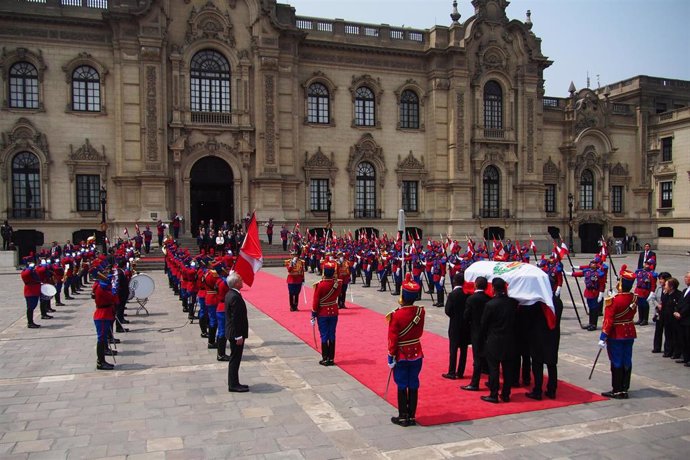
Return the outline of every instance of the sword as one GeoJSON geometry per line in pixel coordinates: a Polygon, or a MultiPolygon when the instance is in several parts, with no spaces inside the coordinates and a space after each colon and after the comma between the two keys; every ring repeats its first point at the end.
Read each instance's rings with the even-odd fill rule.
{"type": "Polygon", "coordinates": [[[304,305],[307,306],[307,302],[306,291],[304,287],[304,285],[302,291],[303,293],[304,305]]]}
{"type": "Polygon", "coordinates": [[[389,376],[388,377],[386,386],[384,394],[384,401],[387,397],[387,394],[389,387],[391,379],[392,374],[393,372],[393,368],[391,368],[389,372],[389,376]]]}
{"type": "Polygon", "coordinates": [[[319,351],[318,343],[316,339],[316,334],[315,327],[316,329],[316,325],[315,321],[312,325],[313,339],[315,347],[316,350],[319,351]]]}
{"type": "Polygon", "coordinates": [[[593,373],[603,348],[599,348],[599,350],[594,361],[591,371],[589,375],[589,380],[591,380],[593,373]]]}

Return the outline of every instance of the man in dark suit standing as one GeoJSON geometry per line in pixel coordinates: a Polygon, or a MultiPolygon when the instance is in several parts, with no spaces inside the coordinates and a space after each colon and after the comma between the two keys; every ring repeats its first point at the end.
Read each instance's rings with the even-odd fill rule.
{"type": "Polygon", "coordinates": [[[642,252],[640,252],[638,260],[638,264],[637,269],[640,270],[644,268],[644,263],[653,258],[656,262],[656,253],[651,250],[651,245],[648,243],[646,243],[642,252]]]}
{"type": "Polygon", "coordinates": [[[243,286],[243,281],[239,274],[233,271],[228,276],[226,281],[230,289],[225,297],[226,316],[225,333],[225,337],[229,340],[231,353],[229,358],[228,377],[228,392],[249,392],[249,386],[240,384],[239,379],[239,369],[243,353],[244,344],[245,340],[248,336],[248,326],[247,307],[239,291],[243,286]]]}
{"type": "Polygon", "coordinates": [[[506,283],[502,278],[498,277],[491,280],[495,296],[485,306],[481,321],[480,340],[486,340],[486,355],[489,372],[489,385],[490,395],[481,397],[485,402],[498,403],[499,381],[499,366],[502,370],[503,384],[501,392],[501,399],[505,402],[510,402],[512,368],[516,350],[516,336],[517,300],[508,297],[506,283]]]}
{"type": "Polygon", "coordinates": [[[475,292],[467,298],[465,306],[464,319],[470,330],[470,334],[473,356],[473,371],[470,383],[460,388],[469,391],[478,391],[482,368],[482,364],[485,360],[484,355],[484,344],[481,340],[480,336],[481,328],[481,321],[485,305],[491,298],[484,292],[487,287],[487,279],[481,276],[475,279],[475,292]]]}
{"type": "Polygon", "coordinates": [[[680,359],[676,360],[677,363],[684,363],[685,367],[690,367],[690,272],[687,272],[684,277],[684,280],[687,286],[684,292],[683,297],[679,304],[677,305],[676,310],[673,315],[678,324],[677,332],[679,333],[681,340],[680,340],[682,355],[680,359]]]}
{"type": "Polygon", "coordinates": [[[464,275],[458,272],[454,274],[451,280],[453,288],[446,301],[445,308],[445,313],[449,318],[449,326],[448,331],[450,351],[448,374],[442,374],[443,378],[452,379],[463,378],[468,352],[468,346],[470,339],[470,332],[468,324],[464,321],[464,314],[467,297],[463,290],[464,279],[464,275]],[[460,351],[460,362],[457,361],[457,356],[458,348],[460,351]]]}

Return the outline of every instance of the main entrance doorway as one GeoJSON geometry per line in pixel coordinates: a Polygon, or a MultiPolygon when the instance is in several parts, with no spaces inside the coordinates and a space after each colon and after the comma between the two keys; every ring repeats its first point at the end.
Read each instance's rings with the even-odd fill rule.
{"type": "Polygon", "coordinates": [[[603,234],[603,227],[601,224],[593,223],[588,223],[579,225],[579,234],[581,241],[581,253],[597,253],[600,249],[599,242],[603,234]]]}
{"type": "Polygon", "coordinates": [[[191,232],[196,237],[201,219],[207,224],[212,219],[217,230],[227,220],[231,225],[234,220],[234,195],[233,186],[234,180],[232,171],[229,165],[221,158],[208,156],[198,160],[192,168],[190,175],[191,232]]]}

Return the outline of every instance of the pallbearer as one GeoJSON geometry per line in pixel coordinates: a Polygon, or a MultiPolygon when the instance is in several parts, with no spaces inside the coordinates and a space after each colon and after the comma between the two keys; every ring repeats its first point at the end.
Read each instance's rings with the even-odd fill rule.
{"type": "Polygon", "coordinates": [[[387,315],[388,324],[388,365],[393,371],[394,379],[398,389],[398,416],[390,418],[392,423],[402,426],[416,425],[415,417],[418,398],[419,380],[419,375],[422,369],[423,355],[420,339],[422,335],[424,326],[425,311],[423,307],[414,305],[420,290],[420,285],[412,281],[411,274],[407,273],[406,278],[402,285],[401,306],[387,315]]]}
{"type": "Polygon", "coordinates": [[[287,271],[287,283],[288,287],[290,311],[298,311],[299,297],[304,280],[304,274],[305,270],[303,261],[293,250],[293,258],[285,260],[285,264],[287,271]]]}

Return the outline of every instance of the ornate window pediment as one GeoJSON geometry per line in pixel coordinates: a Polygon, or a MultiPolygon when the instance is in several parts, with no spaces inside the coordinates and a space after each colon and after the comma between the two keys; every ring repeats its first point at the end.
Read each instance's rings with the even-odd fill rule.
{"type": "Polygon", "coordinates": [[[334,160],[334,153],[331,151],[330,158],[323,153],[320,146],[319,146],[314,154],[310,157],[308,152],[305,152],[305,159],[304,168],[307,181],[308,183],[311,178],[330,178],[330,182],[331,186],[334,186],[336,174],[338,170],[334,160]]]}
{"type": "Polygon", "coordinates": [[[415,158],[412,151],[410,150],[409,154],[405,157],[398,156],[398,162],[396,170],[398,186],[401,186],[403,180],[415,180],[420,181],[423,186],[425,184],[428,173],[425,168],[423,160],[423,155],[421,160],[415,158]]]}
{"type": "Polygon", "coordinates": [[[350,152],[347,169],[350,179],[350,185],[354,186],[356,178],[358,164],[364,161],[372,163],[376,169],[380,187],[383,187],[385,183],[385,177],[387,170],[381,147],[376,142],[371,134],[365,133],[355,145],[350,148],[350,152]]]}
{"type": "Polygon", "coordinates": [[[216,40],[225,43],[231,47],[235,47],[235,41],[233,27],[232,23],[228,14],[223,12],[210,1],[198,10],[194,6],[189,16],[187,31],[185,37],[185,44],[188,45],[198,40],[216,40]]]}
{"type": "Polygon", "coordinates": [[[101,146],[101,152],[92,146],[87,137],[84,144],[75,150],[72,144],[70,144],[70,153],[68,158],[64,163],[68,165],[70,182],[74,182],[76,174],[84,174],[89,173],[101,175],[101,181],[104,182],[107,176],[107,168],[109,164],[106,157],[105,146],[101,146]]]}
{"type": "Polygon", "coordinates": [[[42,178],[45,183],[49,180],[48,165],[50,162],[50,157],[46,135],[36,129],[29,119],[21,117],[16,123],[14,127],[7,132],[2,132],[0,142],[0,174],[3,181],[7,181],[8,175],[7,164],[9,158],[14,154],[20,151],[28,151],[37,155],[42,164],[42,178]]]}
{"type": "Polygon", "coordinates": [[[549,158],[543,167],[543,176],[544,182],[555,183],[559,181],[560,175],[560,170],[558,166],[554,163],[551,157],[549,158]]]}

